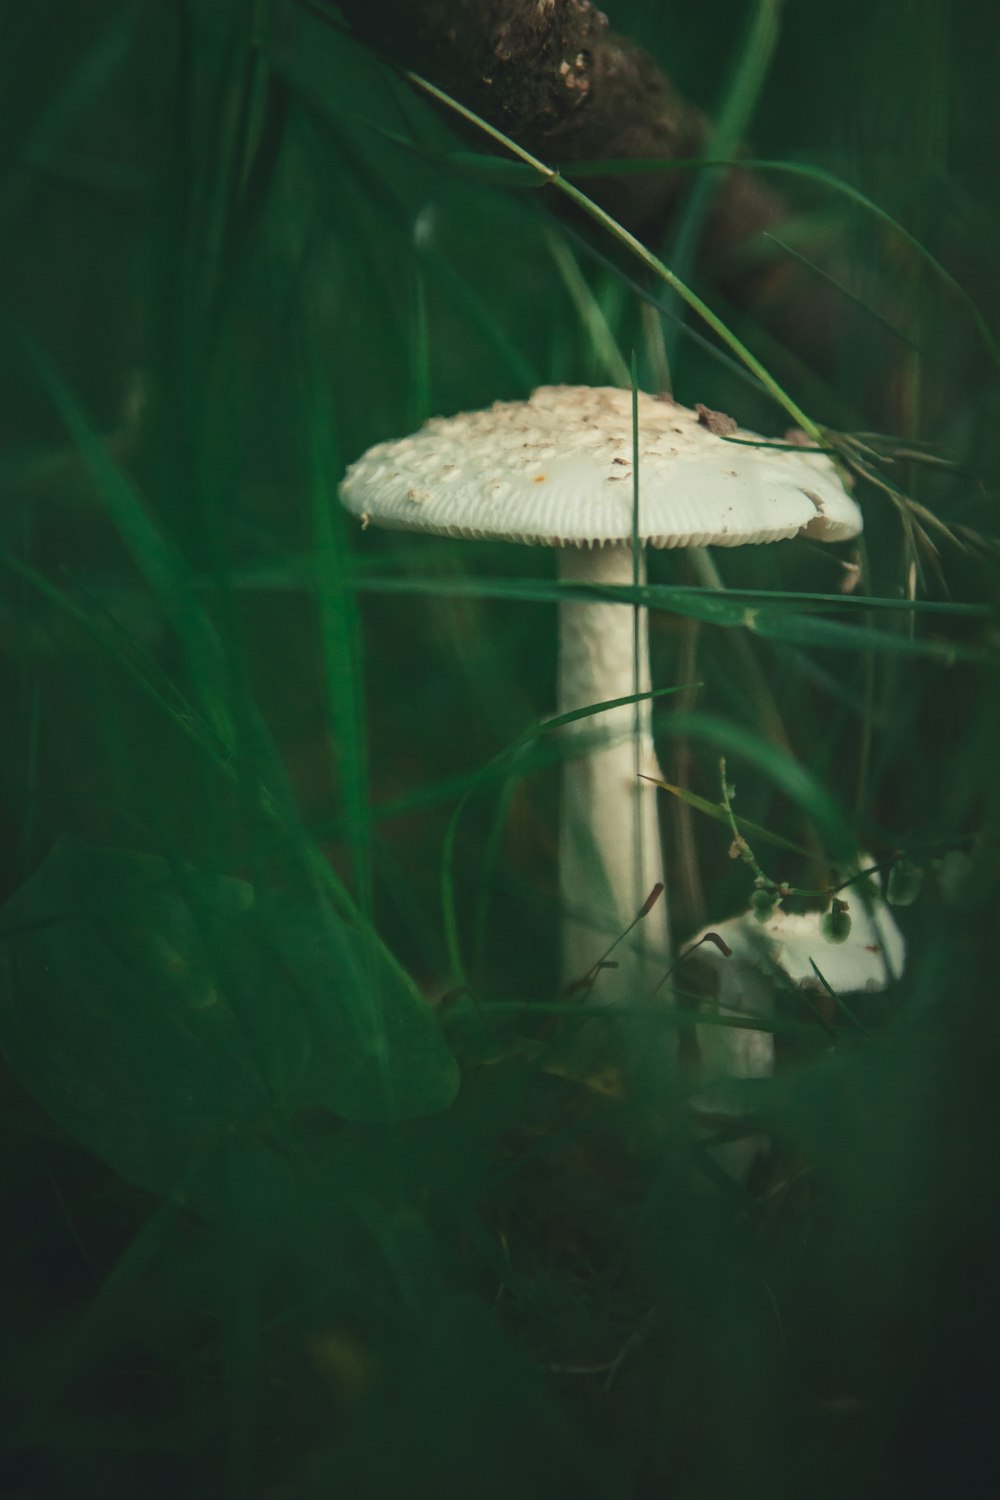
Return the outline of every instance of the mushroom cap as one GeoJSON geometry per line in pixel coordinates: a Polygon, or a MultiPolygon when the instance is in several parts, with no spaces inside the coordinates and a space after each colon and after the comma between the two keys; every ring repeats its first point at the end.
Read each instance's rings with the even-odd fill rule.
{"type": "MultiPolygon", "coordinates": [[[[879,891],[877,876],[867,897],[859,890],[846,891],[852,927],[845,941],[834,944],[824,936],[820,912],[788,913],[780,909],[762,924],[749,912],[703,929],[692,941],[692,946],[702,943],[708,931],[722,938],[732,952],[727,958],[708,942],[698,949],[697,962],[711,963],[720,976],[720,999],[724,1004],[731,990],[738,990],[744,966],[751,966],[765,975],[796,987],[824,991],[827,984],[835,993],[880,992],[903,973],[906,945],[887,903],[879,891]]],[[[858,860],[859,868],[871,862],[863,855],[858,860]]]]}
{"type": "MultiPolygon", "coordinates": [[[[550,386],[537,389],[528,401],[498,402],[488,409],[428,421],[415,435],[373,446],[349,468],[339,493],[349,511],[384,527],[555,546],[591,547],[631,540],[633,532],[633,435],[631,390],[598,387],[550,386]]],[[[824,541],[840,541],[862,530],[861,514],[830,458],[807,449],[755,446],[769,441],[739,428],[718,414],[693,411],[665,397],[638,393],[639,486],[638,536],[642,542],[661,548],[708,545],[732,546],[780,540],[802,534],[824,541]]]]}

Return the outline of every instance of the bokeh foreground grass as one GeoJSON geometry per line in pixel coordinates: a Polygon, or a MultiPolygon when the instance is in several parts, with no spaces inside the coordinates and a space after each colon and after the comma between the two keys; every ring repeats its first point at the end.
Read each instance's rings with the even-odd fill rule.
{"type": "Polygon", "coordinates": [[[1000,385],[995,361],[998,127],[981,4],[718,5],[704,13],[619,0],[612,22],[650,47],[688,95],[753,144],[794,208],[773,258],[834,244],[850,274],[832,358],[820,363],[768,333],[768,309],[727,307],[691,250],[716,177],[701,174],[662,253],[816,429],[851,435],[865,546],[818,549],[802,541],[712,558],[654,557],[649,591],[659,757],[683,798],[666,795],[678,937],[746,908],[753,887],[719,805],[723,755],[756,856],[773,878],[813,890],[858,850],[923,872],[895,913],[908,945],[903,979],[878,995],[775,997],[776,1072],[739,1092],[739,1129],[772,1143],[748,1182],[726,1176],[714,1148],[734,1123],[692,1114],[684,966],[671,977],[679,1000],[607,1015],[591,998],[558,998],[555,836],[561,739],[552,729],[556,590],[550,556],[527,549],[360,531],[336,505],[344,467],[372,442],[546,382],[589,382],[663,386],[781,439],[788,412],[606,224],[558,211],[558,192],[478,133],[309,8],[289,3],[37,3],[9,16],[3,87],[0,532],[3,826],[0,1004],[4,1141],[0,1493],[23,1500],[115,1493],[156,1497],[684,1497],[992,1493],[998,1227],[996,522],[1000,385]]]}

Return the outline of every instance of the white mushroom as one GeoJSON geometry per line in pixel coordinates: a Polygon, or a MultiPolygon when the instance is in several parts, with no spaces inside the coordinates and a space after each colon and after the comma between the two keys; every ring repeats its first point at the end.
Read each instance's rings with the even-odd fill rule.
{"type": "MultiPolygon", "coordinates": [[[[830,460],[815,452],[740,445],[764,442],[715,414],[689,410],[664,397],[638,396],[638,455],[633,452],[632,393],[621,389],[556,386],[539,388],[527,402],[496,403],[489,409],[429,421],[413,436],[376,445],[351,466],[339,491],[346,507],[376,525],[459,536],[502,539],[559,548],[560,579],[576,584],[629,587],[646,579],[643,559],[632,560],[632,536],[655,548],[771,542],[803,534],[831,542],[860,531],[861,516],[830,460]],[[638,460],[638,515],[634,517],[636,456],[638,460]]],[[[636,773],[658,776],[648,699],[575,724],[582,750],[564,768],[560,842],[560,881],[564,909],[563,974],[567,983],[586,974],[613,940],[632,923],[655,885],[664,879],[654,786],[636,773]],[[601,746],[591,749],[596,724],[604,731],[601,746]]],[[[559,712],[649,690],[646,610],[569,597],[560,608],[559,712]]],[[[662,899],[615,951],[618,973],[601,976],[601,998],[644,996],[664,973],[668,948],[667,904],[662,899]]]]}
{"type": "MultiPolygon", "coordinates": [[[[799,914],[777,910],[762,924],[751,911],[705,928],[690,941],[676,975],[681,988],[697,974],[710,980],[700,1012],[725,1020],[764,1020],[764,1029],[737,1029],[710,1023],[697,1026],[700,1072],[705,1083],[695,1103],[714,1115],[731,1115],[738,1109],[728,1085],[734,1080],[765,1077],[773,1071],[774,1047],[768,1024],[773,1016],[773,996],[777,989],[808,991],[819,997],[882,991],[903,973],[905,943],[875,878],[868,892],[855,885],[841,892],[849,907],[850,929],[845,941],[832,941],[825,935],[822,915],[815,911],[799,914]]],[[[759,1135],[730,1143],[717,1151],[717,1159],[734,1177],[745,1178],[765,1142],[759,1135]]],[[[856,867],[865,870],[872,861],[861,854],[856,867]]]]}

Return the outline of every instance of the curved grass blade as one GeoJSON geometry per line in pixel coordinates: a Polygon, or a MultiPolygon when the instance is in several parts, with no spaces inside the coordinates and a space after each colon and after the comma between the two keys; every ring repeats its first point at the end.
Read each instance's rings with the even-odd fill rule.
{"type": "Polygon", "coordinates": [[[586,215],[604,228],[684,301],[756,377],[773,398],[802,430],[819,443],[823,440],[822,432],[764,366],[708,305],[634,235],[576,186],[473,111],[416,73],[406,70],[403,75],[415,86],[477,128],[535,171],[586,215]]]}
{"type": "Polygon", "coordinates": [[[1000,346],[974,299],[931,251],[897,219],[862,191],[827,169],[816,165],[765,158],[747,157],[713,161],[709,158],[662,158],[593,160],[569,163],[563,168],[555,169],[571,180],[626,175],[638,175],[697,170],[709,165],[772,173],[809,180],[829,188],[861,209],[902,239],[906,244],[966,309],[994,363],[1000,370],[1000,346]]]}

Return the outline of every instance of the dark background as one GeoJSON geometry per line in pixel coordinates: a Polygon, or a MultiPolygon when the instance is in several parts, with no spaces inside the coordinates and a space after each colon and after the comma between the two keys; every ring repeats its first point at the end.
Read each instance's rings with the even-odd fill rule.
{"type": "MultiPolygon", "coordinates": [[[[835,800],[854,843],[888,864],[901,849],[925,873],[917,902],[896,912],[909,948],[903,981],[824,1016],[783,996],[779,1071],[752,1099],[774,1151],[749,1185],[713,1172],[653,1018],[609,1034],[568,1006],[555,1015],[557,750],[538,740],[510,778],[477,783],[454,834],[454,920],[473,995],[454,996],[441,851],[458,801],[487,762],[552,710],[556,656],[551,557],[525,549],[360,532],[335,503],[344,467],[370,444],[446,414],[557,382],[623,383],[634,350],[642,386],[655,390],[663,364],[651,296],[678,310],[613,237],[563,214],[555,191],[514,185],[466,156],[474,140],[338,27],[291,3],[37,3],[4,9],[0,94],[0,846],[5,1211],[0,1496],[544,1495],[670,1497],[991,1493],[996,1283],[996,515],[999,371],[967,298],[996,330],[1000,128],[992,7],[932,0],[774,6],[779,41],[755,96],[739,98],[751,154],[832,173],[878,205],[875,214],[818,175],[765,177],[788,200],[782,240],[805,260],[793,324],[760,298],[737,303],[699,263],[692,281],[811,417],[840,431],[889,433],[875,483],[860,477],[864,551],[790,543],[715,559],[728,589],[769,589],[777,624],[749,635],[737,591],[729,618],[699,627],[665,594],[651,626],[657,681],[701,683],[683,705],[730,727],[739,812],[811,851],[807,859],[757,849],[769,872],[812,889],[830,873],[808,806],[781,792],[783,756],[805,766],[835,800]],[[388,951],[432,1002],[463,1081],[427,1035],[388,951]],[[791,596],[838,595],[852,560],[872,607],[791,596]],[[369,1088],[336,1017],[378,1058],[369,1088]],[[965,299],[885,216],[934,257],[965,299]]],[[[619,0],[610,22],[649,50],[688,99],[719,118],[732,102],[757,5],[723,0],[709,8],[619,0]]],[[[751,880],[715,821],[665,809],[677,935],[745,908],[751,880]]],[[[779,436],[789,420],[734,364],[665,322],[673,391],[779,436]]],[[[717,801],[719,741],[693,721],[681,738],[665,710],[657,720],[666,774],[717,801]]],[[[655,584],[692,581],[681,553],[651,561],[655,584]]]]}

